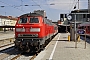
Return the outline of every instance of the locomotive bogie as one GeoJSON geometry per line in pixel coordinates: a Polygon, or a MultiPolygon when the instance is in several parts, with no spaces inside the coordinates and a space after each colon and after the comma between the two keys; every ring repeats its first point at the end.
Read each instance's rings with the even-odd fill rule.
{"type": "Polygon", "coordinates": [[[36,47],[39,49],[40,49],[39,45],[40,46],[44,44],[44,40],[43,39],[35,38],[37,39],[33,38],[35,39],[31,38],[28,38],[30,39],[26,38],[21,39],[23,38],[19,39],[16,39],[15,41],[15,45],[16,47],[21,49],[22,50],[26,51],[30,49],[31,47],[31,50],[33,46],[34,50],[33,48],[34,51],[36,47]]]}

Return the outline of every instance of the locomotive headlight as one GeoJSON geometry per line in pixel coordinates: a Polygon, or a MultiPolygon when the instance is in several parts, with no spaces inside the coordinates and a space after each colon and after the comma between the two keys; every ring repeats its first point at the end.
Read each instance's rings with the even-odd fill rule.
{"type": "Polygon", "coordinates": [[[31,27],[30,32],[40,32],[40,28],[32,28],[31,27]]]}
{"type": "Polygon", "coordinates": [[[16,32],[25,32],[25,28],[16,28],[16,32]]]}

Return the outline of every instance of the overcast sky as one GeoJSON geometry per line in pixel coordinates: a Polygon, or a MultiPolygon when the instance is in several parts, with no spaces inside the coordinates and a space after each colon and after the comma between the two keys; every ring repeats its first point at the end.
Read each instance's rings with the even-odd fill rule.
{"type": "MultiPolygon", "coordinates": [[[[0,6],[4,6],[5,7],[0,7],[0,15],[6,15],[15,16],[13,17],[18,16],[19,16],[26,13],[33,12],[35,10],[45,10],[46,12],[47,17],[52,20],[55,21],[59,20],[61,18],[59,17],[62,12],[62,14],[65,13],[70,13],[71,10],[75,10],[72,8],[76,5],[77,8],[75,9],[78,9],[78,0],[0,0],[0,6]],[[25,5],[30,5],[28,6],[23,6],[25,5]]],[[[88,8],[88,0],[80,0],[80,4],[79,5],[80,9],[84,9],[88,8]]]]}

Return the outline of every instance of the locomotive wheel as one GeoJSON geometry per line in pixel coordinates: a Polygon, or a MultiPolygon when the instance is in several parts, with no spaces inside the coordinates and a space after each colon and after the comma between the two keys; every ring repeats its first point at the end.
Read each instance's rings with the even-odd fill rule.
{"type": "Polygon", "coordinates": [[[37,53],[38,52],[40,51],[40,43],[38,41],[38,45],[35,49],[37,53]]]}
{"type": "Polygon", "coordinates": [[[40,47],[41,50],[44,50],[44,45],[43,43],[40,47]]]}
{"type": "Polygon", "coordinates": [[[50,37],[49,39],[51,42],[52,37],[50,37]]]}
{"type": "Polygon", "coordinates": [[[47,40],[46,40],[44,45],[46,46],[47,45],[49,41],[47,40]]]}
{"type": "Polygon", "coordinates": [[[39,49],[37,48],[39,47],[35,47],[35,49],[36,53],[37,53],[39,49]]]}
{"type": "Polygon", "coordinates": [[[25,52],[30,52],[30,49],[29,49],[25,52]]]}

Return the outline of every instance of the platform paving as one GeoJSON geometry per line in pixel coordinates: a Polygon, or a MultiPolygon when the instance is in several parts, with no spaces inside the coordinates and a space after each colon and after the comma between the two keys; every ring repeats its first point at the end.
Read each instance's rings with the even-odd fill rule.
{"type": "Polygon", "coordinates": [[[45,49],[45,50],[40,53],[35,59],[36,60],[90,60],[90,44],[88,43],[86,43],[86,50],[85,47],[85,42],[82,40],[79,41],[81,42],[77,42],[77,48],[75,48],[75,42],[74,41],[70,41],[69,43],[68,38],[69,33],[59,33],[48,45],[45,49]]]}
{"type": "MultiPolygon", "coordinates": [[[[15,41],[14,36],[14,31],[9,31],[3,32],[5,31],[0,31],[0,47],[8,44],[14,43],[14,39],[15,41]]],[[[9,47],[14,46],[14,45],[15,44],[4,47],[0,48],[0,51],[9,47]]]]}
{"type": "Polygon", "coordinates": [[[14,33],[16,32],[12,31],[8,31],[4,32],[5,31],[0,31],[0,40],[11,38],[14,38],[15,34],[14,33]]]}

